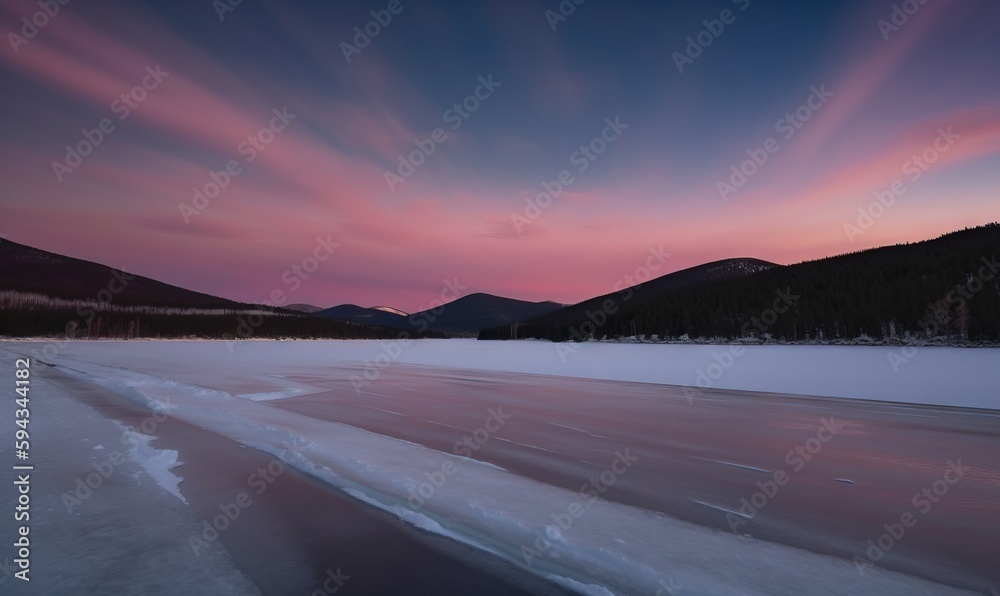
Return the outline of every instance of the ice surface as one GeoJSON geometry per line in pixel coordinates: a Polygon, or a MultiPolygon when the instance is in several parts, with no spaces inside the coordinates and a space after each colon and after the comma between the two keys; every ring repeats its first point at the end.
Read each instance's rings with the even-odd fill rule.
{"type": "Polygon", "coordinates": [[[65,356],[85,355],[88,360],[157,374],[163,362],[171,363],[172,378],[257,399],[270,399],[308,392],[307,388],[284,379],[258,376],[261,370],[288,372],[324,370],[332,366],[357,366],[372,373],[395,363],[691,386],[708,385],[714,389],[731,389],[913,403],[1000,409],[1000,396],[995,387],[995,370],[1000,361],[1000,348],[882,347],[858,346],[756,346],[594,343],[560,344],[538,341],[421,340],[398,343],[383,341],[258,341],[226,342],[160,341],[142,342],[142,350],[135,349],[136,344],[111,341],[72,342],[60,353],[65,356]],[[220,379],[218,362],[226,362],[226,371],[238,371],[220,379]],[[248,378],[254,380],[254,391],[245,391],[248,378]]]}
{"type": "MultiPolygon", "coordinates": [[[[149,468],[141,465],[145,453],[148,463],[163,458],[138,447],[136,462],[127,457],[131,440],[123,440],[122,427],[81,402],[38,371],[31,378],[32,491],[31,496],[31,581],[26,583],[9,576],[0,576],[0,594],[126,594],[250,596],[260,593],[251,579],[240,570],[221,541],[213,542],[196,556],[189,544],[188,537],[202,530],[202,519],[188,506],[145,477],[149,468]],[[98,465],[105,465],[116,451],[127,458],[95,488],[80,488],[85,477],[91,484],[98,465]]],[[[12,545],[16,529],[13,515],[5,514],[0,522],[0,542],[12,545]]],[[[12,398],[0,400],[0,419],[13,421],[15,404],[12,398]]],[[[0,442],[13,446],[15,424],[0,424],[0,442]]],[[[0,489],[0,504],[4,511],[14,511],[14,491],[0,489]]],[[[0,367],[12,371],[14,355],[0,348],[0,367]]],[[[0,562],[12,566],[13,550],[7,547],[0,555],[0,562]]],[[[140,435],[140,446],[153,438],[140,435]]],[[[41,365],[33,360],[32,371],[41,365]]]]}
{"type": "MultiPolygon", "coordinates": [[[[340,424],[312,418],[226,393],[138,372],[85,362],[94,347],[100,358],[117,358],[128,367],[148,366],[176,350],[200,352],[199,361],[226,357],[222,344],[162,343],[138,352],[133,346],[103,342],[89,345],[73,344],[66,351],[75,357],[53,359],[60,368],[150,407],[166,408],[173,417],[281,457],[284,462],[429,531],[446,535],[500,555],[543,576],[556,576],[582,592],[656,593],[665,585],[682,585],[684,594],[744,594],[803,593],[956,594],[965,592],[901,574],[870,567],[862,577],[852,562],[692,525],[657,513],[601,500],[590,502],[579,494],[426,448],[340,424]],[[425,501],[415,505],[412,496],[448,461],[457,469],[425,501]],[[577,504],[584,512],[567,527],[560,527],[558,518],[577,504]],[[526,547],[545,551],[526,555],[526,547]]],[[[349,351],[366,348],[344,342],[303,342],[239,345],[241,365],[260,370],[264,358],[272,369],[328,366],[349,351]]],[[[542,361],[550,344],[477,344],[469,342],[428,342],[426,355],[414,347],[407,358],[414,363],[468,366],[474,361],[453,352],[501,351],[507,358],[477,356],[476,368],[528,366],[512,349],[527,349],[542,361]]],[[[631,374],[635,362],[618,363],[617,374],[631,374]]],[[[655,377],[658,369],[645,362],[640,369],[655,377]]],[[[606,346],[648,349],[661,346],[606,346]]],[[[208,368],[190,374],[207,376],[208,368]]],[[[936,360],[929,351],[925,364],[936,360]]],[[[379,342],[366,342],[377,351],[379,342]]],[[[540,363],[552,367],[551,359],[540,363]]],[[[691,346],[663,346],[687,349],[691,346]]]]}

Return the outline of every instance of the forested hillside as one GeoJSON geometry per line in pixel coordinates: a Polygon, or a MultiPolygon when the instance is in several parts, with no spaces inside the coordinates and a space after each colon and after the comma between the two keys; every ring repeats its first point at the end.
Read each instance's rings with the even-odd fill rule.
{"type": "Polygon", "coordinates": [[[598,301],[591,300],[517,325],[491,328],[480,333],[480,339],[536,338],[563,341],[643,335],[664,339],[699,338],[737,339],[750,337],[783,341],[827,341],[871,338],[876,340],[945,338],[956,341],[1000,341],[1000,225],[993,223],[922,242],[882,247],[784,267],[776,267],[725,281],[708,281],[667,289],[654,295],[625,289],[598,301]]]}

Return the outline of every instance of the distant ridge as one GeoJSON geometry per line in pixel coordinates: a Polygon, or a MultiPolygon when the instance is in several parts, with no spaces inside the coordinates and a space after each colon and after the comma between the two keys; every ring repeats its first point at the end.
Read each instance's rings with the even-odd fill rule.
{"type": "Polygon", "coordinates": [[[367,308],[352,304],[344,304],[314,312],[311,316],[362,324],[377,325],[402,329],[408,329],[412,327],[407,321],[406,317],[395,313],[373,308],[367,308]]]}
{"type": "Polygon", "coordinates": [[[558,341],[637,336],[681,341],[742,339],[795,342],[939,340],[949,345],[979,345],[1000,340],[1000,224],[993,223],[940,236],[936,239],[871,249],[785,266],[753,258],[723,259],[668,274],[635,286],[568,306],[549,301],[533,302],[482,293],[468,294],[440,307],[411,314],[386,306],[368,308],[347,304],[325,309],[298,303],[284,308],[241,303],[118,271],[100,264],[60,255],[0,238],[0,335],[16,336],[137,337],[226,337],[245,327],[244,337],[277,337],[378,338],[451,334],[489,339],[537,338],[558,341]],[[244,317],[260,313],[262,322],[249,325],[244,317]]]}
{"type": "Polygon", "coordinates": [[[443,332],[463,334],[476,333],[485,328],[502,324],[513,324],[558,310],[564,305],[550,301],[532,302],[482,293],[473,293],[446,304],[437,314],[432,309],[416,313],[409,316],[410,321],[426,321],[427,327],[443,332]]]}
{"type": "Polygon", "coordinates": [[[320,311],[313,316],[353,322],[379,325],[405,329],[425,330],[429,329],[452,334],[475,334],[484,328],[500,324],[515,323],[551,312],[563,306],[553,302],[530,302],[483,293],[475,293],[457,299],[441,307],[406,315],[397,310],[384,307],[368,308],[347,304],[320,311]]]}

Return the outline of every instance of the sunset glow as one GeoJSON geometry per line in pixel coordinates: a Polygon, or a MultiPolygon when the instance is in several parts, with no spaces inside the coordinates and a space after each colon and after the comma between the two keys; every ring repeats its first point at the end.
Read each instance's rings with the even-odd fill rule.
{"type": "Polygon", "coordinates": [[[720,2],[676,8],[660,2],[625,12],[618,3],[587,1],[562,21],[545,15],[556,3],[510,2],[488,8],[403,2],[365,47],[354,47],[356,37],[388,4],[303,3],[245,2],[221,13],[209,0],[146,5],[70,2],[29,38],[25,18],[40,11],[35,1],[2,0],[0,29],[9,33],[0,60],[4,133],[0,139],[0,232],[13,241],[125,269],[198,291],[244,301],[265,301],[287,270],[313,253],[318,238],[332,237],[340,246],[289,298],[296,303],[391,305],[411,312],[426,308],[448,280],[460,280],[470,291],[569,303],[609,292],[659,247],[672,254],[657,275],[718,259],[746,255],[785,264],[892,243],[913,241],[996,220],[1000,142],[1000,67],[997,63],[999,6],[989,2],[928,2],[893,31],[878,24],[892,19],[892,3],[857,2],[833,8],[804,3],[720,2]],[[679,73],[676,57],[727,8],[733,21],[679,73]],[[868,226],[859,213],[899,181],[904,189],[868,226]],[[768,158],[743,169],[745,182],[736,189],[732,175],[756,155],[768,158]],[[831,93],[821,104],[811,98],[814,87],[831,93]],[[720,182],[735,188],[723,199],[720,182]]]}

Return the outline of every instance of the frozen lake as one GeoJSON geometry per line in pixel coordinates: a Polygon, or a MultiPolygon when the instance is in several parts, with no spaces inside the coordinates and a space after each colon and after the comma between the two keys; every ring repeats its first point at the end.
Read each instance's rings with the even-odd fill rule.
{"type": "MultiPolygon", "coordinates": [[[[57,367],[41,371],[52,378],[52,392],[72,398],[89,386],[136,408],[163,408],[176,423],[204,432],[205,449],[190,448],[195,430],[159,432],[152,451],[177,452],[168,458],[137,450],[134,455],[177,507],[204,501],[206,479],[238,457],[218,446],[206,454],[208,440],[253,447],[249,452],[279,456],[293,471],[274,484],[286,486],[307,478],[403,520],[428,536],[448,537],[512,568],[583,593],[856,593],[941,594],[988,590],[1000,581],[992,563],[1000,532],[990,521],[1000,515],[1000,420],[987,375],[1000,350],[922,348],[891,358],[900,348],[832,347],[752,347],[590,344],[573,347],[537,342],[483,342],[453,340],[413,342],[75,342],[45,356],[43,343],[17,342],[0,345],[6,353],[37,354],[57,367]],[[868,543],[910,510],[918,522],[869,566],[868,543]],[[913,495],[939,481],[958,460],[964,472],[943,497],[926,506],[913,495]],[[676,384],[701,385],[702,391],[686,390],[676,384]]],[[[222,534],[237,569],[246,567],[255,550],[222,534]]],[[[280,516],[299,493],[247,512],[249,527],[257,515],[280,516]]],[[[107,417],[116,418],[113,398],[91,398],[88,406],[107,417]]],[[[537,594],[543,589],[521,578],[506,589],[537,594]]],[[[280,540],[297,543],[294,531],[280,540]]]]}
{"type": "MultiPolygon", "coordinates": [[[[624,381],[834,397],[1000,409],[1000,393],[996,389],[994,372],[1000,363],[1000,348],[880,347],[854,346],[762,346],[592,343],[556,344],[541,341],[481,342],[474,340],[423,340],[406,342],[361,341],[209,342],[155,341],[128,344],[142,349],[122,348],[120,341],[74,342],[63,350],[34,346],[28,350],[39,355],[53,352],[70,357],[81,353],[101,361],[154,373],[159,362],[182,380],[227,384],[238,393],[257,392],[258,384],[242,386],[235,382],[250,379],[264,366],[309,370],[336,364],[361,364],[358,374],[364,380],[388,366],[402,364],[624,381]]],[[[295,393],[282,386],[280,396],[295,393]]]]}

